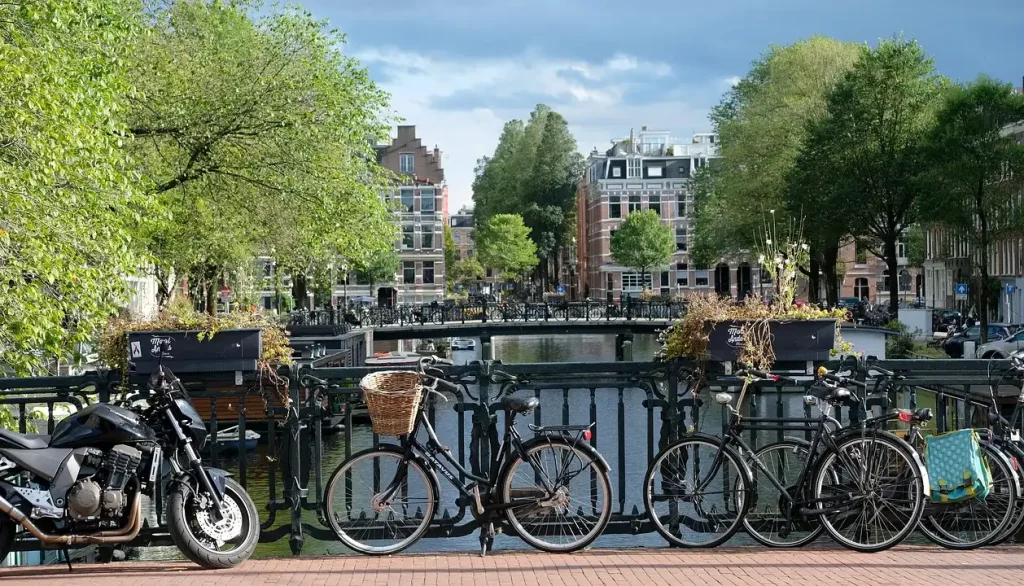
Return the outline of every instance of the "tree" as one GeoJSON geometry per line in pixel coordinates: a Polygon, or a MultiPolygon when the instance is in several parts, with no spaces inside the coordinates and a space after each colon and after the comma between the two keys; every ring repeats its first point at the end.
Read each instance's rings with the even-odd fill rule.
{"type": "Polygon", "coordinates": [[[453,265],[448,277],[449,283],[453,283],[468,288],[470,287],[485,277],[486,271],[479,261],[474,258],[461,259],[453,265]]]}
{"type": "MultiPolygon", "coordinates": [[[[537,106],[526,123],[516,119],[507,123],[493,156],[479,160],[474,185],[475,221],[479,227],[496,214],[521,213],[540,257],[546,261],[539,265],[541,282],[547,283],[549,262],[558,260],[555,251],[567,243],[567,225],[574,222],[576,184],[584,169],[585,163],[564,117],[542,104],[537,106]]],[[[557,276],[558,268],[556,264],[553,270],[557,276]]]]}
{"type": "Polygon", "coordinates": [[[358,62],[339,51],[344,38],[298,7],[279,10],[251,1],[166,0],[158,3],[148,18],[149,31],[138,44],[132,80],[139,91],[133,99],[128,142],[151,194],[170,214],[148,226],[148,243],[163,272],[190,273],[205,282],[207,292],[214,290],[223,266],[235,266],[246,257],[273,253],[279,267],[289,268],[298,283],[319,264],[325,264],[341,252],[353,260],[393,247],[390,217],[379,195],[390,178],[375,162],[371,141],[388,136],[390,123],[383,116],[388,96],[375,86],[358,62]]]}
{"type": "Polygon", "coordinates": [[[828,100],[828,116],[818,130],[824,138],[817,147],[830,152],[831,170],[828,175],[838,196],[857,203],[849,207],[852,233],[870,246],[871,253],[885,260],[890,278],[890,313],[893,320],[898,318],[898,275],[897,244],[908,227],[916,222],[918,198],[924,190],[922,177],[927,165],[923,147],[925,134],[931,125],[945,81],[935,75],[932,61],[916,42],[897,38],[881,41],[876,48],[862,47],[859,60],[830,93],[828,100]]]}
{"type": "MultiPolygon", "coordinates": [[[[811,129],[810,123],[825,116],[827,94],[857,60],[859,53],[857,45],[817,36],[786,46],[773,46],[753,64],[749,73],[727,93],[720,104],[713,109],[711,120],[719,136],[720,158],[700,172],[694,180],[695,207],[694,236],[690,253],[692,259],[703,264],[714,264],[721,256],[752,251],[763,231],[762,225],[770,210],[775,209],[779,218],[788,215],[798,221],[809,212],[799,199],[791,200],[790,176],[811,129]]],[[[818,268],[826,247],[838,254],[839,240],[835,234],[818,237],[813,233],[820,224],[803,221],[806,237],[815,248],[812,265],[807,270],[812,281],[811,293],[817,292],[818,268]]]]}
{"type": "Polygon", "coordinates": [[[489,219],[486,224],[476,230],[476,239],[477,255],[481,264],[489,268],[496,269],[509,276],[521,277],[536,267],[539,261],[536,255],[536,246],[530,238],[530,231],[525,225],[521,216],[512,214],[497,214],[489,219]]]}
{"type": "Polygon", "coordinates": [[[450,225],[446,224],[443,232],[444,244],[445,270],[446,293],[450,293],[453,286],[453,281],[451,277],[451,270],[459,260],[461,255],[458,247],[455,241],[450,225]]]}
{"type": "Polygon", "coordinates": [[[375,293],[374,286],[379,283],[387,283],[393,281],[399,269],[400,258],[393,248],[373,254],[356,264],[356,271],[359,279],[369,282],[371,295],[375,293]]]}
{"type": "Polygon", "coordinates": [[[641,283],[646,283],[646,277],[651,269],[668,264],[676,248],[674,234],[670,226],[662,223],[659,214],[652,210],[630,213],[611,239],[611,254],[616,263],[635,269],[641,273],[641,283]]]}
{"type": "Polygon", "coordinates": [[[148,213],[122,149],[126,97],[131,92],[125,64],[138,37],[140,8],[131,0],[15,0],[0,3],[0,138],[0,369],[24,376],[55,360],[63,361],[76,359],[76,344],[90,340],[105,320],[122,306],[127,292],[125,277],[136,274],[143,261],[134,245],[133,234],[139,219],[148,213]]]}
{"type": "MultiPolygon", "coordinates": [[[[1020,212],[1020,191],[1024,183],[1024,147],[1006,129],[1024,121],[1024,97],[1015,93],[1010,85],[983,76],[965,86],[955,85],[945,96],[928,137],[927,157],[932,166],[928,175],[930,187],[921,202],[921,211],[930,220],[945,228],[947,235],[968,243],[982,284],[990,283],[989,262],[992,243],[1024,230],[1024,219],[1020,212]]],[[[980,294],[978,298],[983,342],[987,341],[987,329],[990,306],[990,295],[980,294]]]]}

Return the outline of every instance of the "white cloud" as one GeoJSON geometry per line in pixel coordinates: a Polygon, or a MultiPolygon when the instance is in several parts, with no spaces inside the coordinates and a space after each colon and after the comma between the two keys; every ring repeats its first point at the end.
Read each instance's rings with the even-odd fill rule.
{"type": "Polygon", "coordinates": [[[627,136],[630,129],[646,124],[653,128],[670,130],[683,141],[694,131],[704,131],[708,127],[707,110],[721,92],[719,79],[688,87],[672,78],[672,69],[667,63],[646,61],[621,53],[601,62],[547,58],[533,51],[510,57],[472,59],[431,56],[385,47],[370,47],[353,53],[392,95],[392,107],[405,123],[417,125],[417,134],[430,146],[437,144],[444,153],[444,166],[451,196],[451,211],[471,202],[473,171],[478,158],[492,154],[505,122],[514,118],[526,119],[536,102],[546,103],[566,117],[584,155],[594,147],[605,150],[613,138],[627,136]],[[642,105],[630,102],[627,94],[653,87],[642,105]],[[459,101],[466,99],[466,107],[459,110],[459,101]],[[449,102],[440,108],[439,101],[449,102]]]}

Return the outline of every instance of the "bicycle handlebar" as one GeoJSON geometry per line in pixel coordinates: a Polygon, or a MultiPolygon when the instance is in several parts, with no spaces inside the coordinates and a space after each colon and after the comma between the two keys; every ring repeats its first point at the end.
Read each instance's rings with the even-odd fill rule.
{"type": "Polygon", "coordinates": [[[744,369],[736,372],[736,376],[741,377],[749,376],[758,379],[765,381],[769,381],[785,383],[794,383],[794,380],[780,375],[768,373],[752,369],[744,369]]]}

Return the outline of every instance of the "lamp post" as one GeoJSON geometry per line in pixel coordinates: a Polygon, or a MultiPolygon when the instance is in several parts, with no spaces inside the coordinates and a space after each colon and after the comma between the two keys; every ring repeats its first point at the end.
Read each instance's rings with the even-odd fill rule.
{"type": "Polygon", "coordinates": [[[570,300],[575,301],[576,299],[577,285],[576,273],[577,263],[577,251],[575,238],[574,238],[569,250],[570,254],[568,260],[570,271],[570,300]]]}

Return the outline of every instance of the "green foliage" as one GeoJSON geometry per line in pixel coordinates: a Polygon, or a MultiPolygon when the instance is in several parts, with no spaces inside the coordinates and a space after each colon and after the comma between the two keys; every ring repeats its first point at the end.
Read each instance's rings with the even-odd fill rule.
{"type": "MultiPolygon", "coordinates": [[[[780,216],[789,214],[798,219],[808,212],[798,199],[794,203],[790,198],[789,176],[808,134],[808,123],[825,115],[827,93],[858,58],[857,45],[816,36],[787,46],[773,46],[754,63],[749,73],[729,91],[712,113],[712,121],[719,135],[721,157],[694,177],[695,209],[694,234],[691,258],[704,264],[712,264],[724,255],[748,251],[753,248],[761,231],[761,218],[774,208],[780,216]]],[[[807,237],[813,240],[812,228],[808,224],[807,237]]]]}
{"type": "Polygon", "coordinates": [[[630,213],[611,239],[611,254],[617,264],[636,269],[643,277],[653,268],[665,265],[669,262],[676,248],[674,233],[670,225],[662,223],[659,214],[652,210],[630,213]]]}
{"type": "Polygon", "coordinates": [[[365,280],[370,284],[371,294],[374,294],[374,285],[393,281],[399,269],[400,259],[397,252],[392,248],[371,254],[373,255],[357,263],[355,268],[360,280],[365,280]]]}
{"type": "Polygon", "coordinates": [[[532,113],[528,122],[513,120],[506,124],[493,156],[482,158],[478,163],[473,189],[475,208],[474,215],[477,226],[485,225],[493,215],[521,213],[540,257],[549,259],[557,248],[564,245],[572,232],[565,227],[575,221],[574,211],[576,185],[585,168],[584,158],[577,151],[577,145],[563,116],[544,105],[538,105],[532,113]]]}
{"type": "Polygon", "coordinates": [[[476,258],[469,258],[461,260],[452,265],[448,273],[448,279],[449,283],[457,284],[467,288],[473,285],[486,276],[486,270],[476,258]]]}
{"type": "MultiPolygon", "coordinates": [[[[1024,97],[1015,93],[1012,86],[983,76],[966,86],[956,85],[946,92],[928,137],[927,158],[931,166],[927,175],[929,188],[920,205],[922,214],[932,222],[943,227],[949,235],[967,243],[976,254],[976,267],[982,283],[989,281],[988,267],[991,243],[1024,230],[1024,221],[1016,195],[1024,185],[1024,149],[1005,128],[1024,121],[1024,97]]],[[[989,296],[979,295],[979,304],[983,341],[986,341],[988,311],[991,304],[989,296]]]]}
{"type": "Polygon", "coordinates": [[[390,126],[383,116],[388,96],[375,86],[358,62],[340,52],[345,38],[300,8],[277,9],[254,1],[210,2],[203,0],[170,0],[158,3],[148,17],[149,32],[139,40],[131,79],[140,91],[132,106],[129,143],[151,193],[168,213],[147,225],[146,240],[158,263],[180,274],[195,273],[205,279],[216,278],[214,267],[231,267],[262,252],[298,274],[311,273],[341,252],[354,261],[394,245],[390,218],[379,194],[390,178],[375,162],[370,140],[386,137],[390,126]]]}
{"type": "Polygon", "coordinates": [[[454,283],[451,274],[451,270],[460,259],[460,251],[454,239],[451,227],[446,223],[444,227],[443,237],[444,239],[444,246],[446,285],[446,293],[451,293],[453,289],[454,283]]]}
{"type": "Polygon", "coordinates": [[[132,93],[125,70],[129,52],[138,40],[138,4],[130,0],[18,0],[0,3],[0,195],[0,365],[17,374],[31,374],[47,359],[75,360],[75,344],[88,340],[126,297],[125,275],[135,274],[140,264],[132,234],[145,209],[132,170],[121,148],[126,98],[132,93]]]}
{"type": "Polygon", "coordinates": [[[509,276],[522,276],[532,270],[539,262],[536,254],[537,248],[535,244],[530,238],[530,229],[524,224],[522,216],[511,214],[498,214],[493,216],[482,226],[476,229],[475,240],[479,262],[484,266],[498,270],[509,276]]]}
{"type": "Polygon", "coordinates": [[[895,335],[890,335],[886,337],[886,359],[907,359],[914,358],[914,339],[912,334],[908,330],[907,326],[898,320],[891,320],[885,324],[885,328],[897,332],[895,335]]]}

